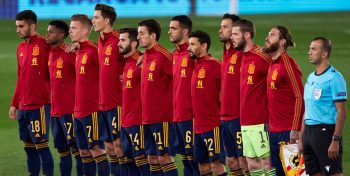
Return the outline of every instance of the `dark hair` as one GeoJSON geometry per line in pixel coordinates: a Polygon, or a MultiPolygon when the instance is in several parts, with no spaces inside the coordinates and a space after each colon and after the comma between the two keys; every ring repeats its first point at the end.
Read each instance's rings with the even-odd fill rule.
{"type": "Polygon", "coordinates": [[[90,29],[91,29],[92,25],[92,23],[88,16],[84,14],[75,14],[71,17],[71,21],[78,21],[80,22],[90,29]]]}
{"type": "Polygon", "coordinates": [[[64,38],[66,38],[69,34],[69,28],[68,24],[64,21],[60,20],[52,20],[54,21],[50,21],[49,24],[50,25],[54,26],[59,29],[64,33],[64,38]]]}
{"type": "Polygon", "coordinates": [[[96,10],[100,10],[101,12],[101,16],[102,14],[103,18],[108,18],[110,21],[111,27],[115,21],[117,17],[117,15],[114,8],[111,6],[109,6],[105,4],[96,4],[95,9],[96,10]]]}
{"type": "Polygon", "coordinates": [[[235,22],[240,20],[242,19],[238,16],[234,14],[229,14],[227,13],[223,15],[222,19],[231,19],[232,23],[236,23],[235,22]]]}
{"type": "Polygon", "coordinates": [[[195,31],[189,34],[190,39],[192,37],[198,38],[198,40],[201,44],[206,43],[207,45],[207,52],[210,48],[211,42],[210,36],[206,32],[198,30],[199,31],[195,31]]]}
{"type": "Polygon", "coordinates": [[[15,19],[18,20],[24,20],[29,24],[36,24],[37,22],[37,15],[31,10],[25,10],[20,12],[16,15],[15,19]]]}
{"type": "Polygon", "coordinates": [[[192,22],[190,18],[188,16],[184,15],[177,15],[179,16],[175,16],[170,20],[173,21],[177,21],[179,22],[181,27],[187,29],[188,29],[189,34],[190,33],[192,29],[192,22]]]}
{"type": "Polygon", "coordinates": [[[120,35],[121,34],[124,33],[128,33],[129,35],[128,39],[129,38],[131,42],[136,41],[137,43],[136,47],[138,47],[138,43],[139,45],[137,38],[138,32],[136,28],[123,28],[119,30],[120,35]]]}
{"type": "Polygon", "coordinates": [[[161,31],[161,27],[159,23],[159,22],[154,19],[147,19],[145,20],[144,20],[138,23],[138,26],[146,26],[148,30],[149,34],[154,33],[156,34],[156,41],[158,41],[160,37],[161,31]]]}
{"type": "Polygon", "coordinates": [[[233,27],[240,27],[240,30],[242,33],[249,32],[251,36],[251,38],[254,38],[255,32],[255,28],[252,22],[246,19],[242,19],[238,21],[236,21],[233,25],[233,27]]]}
{"type": "Polygon", "coordinates": [[[277,27],[273,27],[278,30],[279,30],[280,34],[280,39],[284,39],[286,40],[286,44],[284,45],[285,49],[288,49],[288,47],[294,47],[295,45],[295,44],[292,40],[292,36],[290,30],[283,26],[275,26],[277,27]]]}
{"type": "Polygon", "coordinates": [[[330,56],[332,49],[332,45],[330,40],[324,37],[317,37],[315,38],[311,41],[315,41],[319,40],[322,41],[322,50],[327,52],[328,53],[327,57],[331,57],[330,56]]]}

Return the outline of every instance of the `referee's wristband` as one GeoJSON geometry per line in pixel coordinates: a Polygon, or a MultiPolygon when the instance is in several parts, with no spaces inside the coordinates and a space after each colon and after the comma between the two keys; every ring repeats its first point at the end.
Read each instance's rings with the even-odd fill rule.
{"type": "Polygon", "coordinates": [[[342,140],[342,136],[334,135],[332,136],[332,140],[337,141],[341,141],[342,140]]]}

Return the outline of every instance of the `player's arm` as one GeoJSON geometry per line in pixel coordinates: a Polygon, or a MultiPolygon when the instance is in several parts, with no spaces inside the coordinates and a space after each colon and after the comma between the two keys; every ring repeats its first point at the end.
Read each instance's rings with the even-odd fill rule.
{"type": "Polygon", "coordinates": [[[303,153],[303,143],[302,145],[303,141],[302,143],[303,139],[303,136],[305,128],[305,124],[304,120],[305,116],[302,118],[302,122],[301,129],[299,134],[298,145],[298,151],[299,155],[303,153]]]}
{"type": "Polygon", "coordinates": [[[340,74],[336,74],[333,78],[330,83],[332,97],[334,102],[335,102],[336,110],[337,111],[335,129],[333,135],[332,141],[329,147],[328,152],[328,157],[331,159],[335,159],[339,157],[339,152],[341,139],[342,137],[342,133],[344,126],[346,115],[346,101],[347,97],[346,84],[344,79],[340,74]]]}
{"type": "Polygon", "coordinates": [[[18,54],[18,50],[17,53],[17,77],[16,84],[13,97],[11,103],[9,111],[9,115],[10,119],[15,120],[17,119],[17,110],[15,109],[18,109],[19,105],[19,85],[20,79],[19,81],[20,75],[19,77],[20,73],[20,69],[18,57],[19,57],[18,54]]]}
{"type": "Polygon", "coordinates": [[[288,80],[291,91],[292,90],[294,98],[295,98],[294,105],[295,103],[294,110],[294,114],[291,133],[290,134],[290,142],[294,144],[299,137],[299,130],[300,132],[303,117],[304,109],[303,93],[302,74],[300,70],[297,65],[289,60],[286,59],[285,62],[286,71],[288,76],[288,80]]]}

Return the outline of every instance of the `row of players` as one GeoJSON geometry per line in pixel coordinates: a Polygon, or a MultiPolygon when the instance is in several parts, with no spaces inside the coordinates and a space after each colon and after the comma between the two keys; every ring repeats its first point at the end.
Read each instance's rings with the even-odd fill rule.
{"type": "Polygon", "coordinates": [[[306,111],[305,118],[306,125],[302,125],[304,112],[303,89],[300,70],[296,62],[286,52],[289,47],[294,46],[290,31],[282,26],[273,27],[266,38],[265,46],[261,48],[255,45],[253,41],[255,30],[252,22],[227,13],[223,16],[219,33],[220,41],[224,43],[222,63],[208,54],[211,42],[210,36],[202,31],[191,32],[192,22],[186,15],[172,17],[169,27],[169,40],[177,46],[172,54],[158,43],[161,31],[159,23],[153,19],[143,20],[138,24],[138,28],[125,28],[118,31],[111,29],[117,17],[114,8],[103,4],[97,4],[92,21],[87,15],[79,14],[73,15],[69,27],[64,21],[54,20],[49,23],[46,41],[36,33],[37,18],[34,12],[27,10],[18,13],[16,17],[17,32],[24,41],[17,48],[18,68],[18,79],[9,114],[11,119],[16,119],[16,109],[19,109],[18,116],[20,137],[23,141],[27,157],[28,170],[31,175],[39,175],[41,164],[45,175],[53,175],[53,159],[48,146],[48,129],[51,120],[54,144],[60,155],[60,167],[61,175],[70,175],[72,168],[71,152],[76,159],[77,175],[95,175],[97,170],[99,175],[179,175],[172,156],[180,153],[184,168],[184,175],[227,175],[224,165],[226,161],[232,175],[285,175],[278,155],[280,142],[310,141],[317,139],[319,143],[299,144],[300,149],[305,148],[306,171],[311,175],[318,174],[342,174],[341,157],[341,133],[343,124],[334,127],[335,119],[345,119],[346,86],[341,74],[328,64],[331,47],[329,40],[321,37],[313,40],[309,49],[310,62],[316,65],[316,77],[329,70],[328,82],[336,79],[335,88],[328,92],[319,88],[320,84],[326,84],[319,78],[308,78],[314,80],[306,82],[305,97],[306,106],[311,112],[306,111]],[[324,117],[325,121],[319,120],[324,114],[314,114],[317,110],[313,104],[327,93],[337,101],[331,108],[336,109],[331,118],[324,117]],[[298,135],[301,128],[308,130],[318,126],[319,122],[334,125],[320,127],[335,139],[330,141],[320,140],[312,133],[308,136],[298,135]],[[88,39],[92,26],[100,35],[97,46],[88,39]],[[331,141],[331,150],[329,157],[322,152],[322,157],[312,150],[327,151],[331,141]],[[73,44],[68,47],[63,41],[69,35],[73,44]],[[145,50],[143,54],[137,49],[139,44],[145,50]],[[323,148],[318,145],[322,141],[326,143],[323,148]],[[142,62],[142,67],[138,66],[137,59],[142,62]]]}

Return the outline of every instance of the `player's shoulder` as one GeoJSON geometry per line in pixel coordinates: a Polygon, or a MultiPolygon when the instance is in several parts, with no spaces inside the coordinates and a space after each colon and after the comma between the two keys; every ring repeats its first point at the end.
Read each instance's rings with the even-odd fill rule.
{"type": "Polygon", "coordinates": [[[119,30],[114,30],[113,29],[112,34],[114,37],[119,39],[119,33],[120,35],[119,30]]]}
{"type": "Polygon", "coordinates": [[[156,51],[167,58],[168,59],[172,62],[173,60],[172,55],[169,51],[159,44],[156,44],[154,47],[155,51],[156,51]]]}
{"type": "Polygon", "coordinates": [[[221,65],[222,63],[222,61],[217,58],[213,57],[209,57],[209,61],[213,62],[215,64],[221,65]]]}
{"type": "Polygon", "coordinates": [[[250,50],[251,52],[252,53],[257,56],[261,58],[265,61],[269,63],[273,62],[272,61],[272,59],[270,55],[262,51],[262,48],[260,46],[254,45],[254,47],[250,50]]]}
{"type": "Polygon", "coordinates": [[[98,48],[96,44],[97,43],[95,43],[91,41],[87,41],[87,43],[89,46],[95,48],[93,49],[97,49],[98,48]]]}

